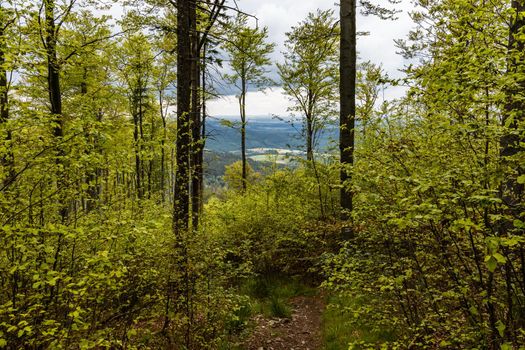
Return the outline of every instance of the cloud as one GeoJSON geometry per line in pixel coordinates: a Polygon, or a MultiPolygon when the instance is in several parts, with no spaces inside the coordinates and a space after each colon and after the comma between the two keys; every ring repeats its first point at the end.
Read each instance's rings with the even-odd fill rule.
{"type": "MultiPolygon", "coordinates": [[[[409,0],[403,0],[395,8],[402,10],[397,21],[384,21],[372,16],[357,15],[357,31],[369,32],[370,35],[359,38],[357,43],[360,60],[382,65],[384,70],[392,77],[401,77],[399,70],[403,68],[406,63],[402,57],[396,54],[394,39],[405,38],[413,25],[408,13],[413,7],[409,0]]],[[[259,25],[269,27],[269,41],[276,43],[276,49],[271,58],[276,62],[282,62],[283,58],[281,52],[285,50],[284,45],[286,38],[285,33],[305,18],[308,13],[321,9],[333,9],[336,17],[340,8],[332,0],[246,0],[239,2],[240,10],[256,15],[259,25]]],[[[248,93],[247,109],[249,115],[270,115],[274,114],[284,116],[288,114],[286,110],[289,105],[288,97],[276,92],[283,89],[273,89],[271,93],[252,92],[248,93]]],[[[210,112],[215,115],[238,115],[237,99],[233,96],[227,96],[210,103],[210,112]]],[[[404,87],[388,87],[384,93],[385,99],[400,98],[405,92],[404,87]]],[[[278,76],[274,65],[270,76],[274,79],[278,76]]],[[[382,0],[376,0],[379,4],[382,0]]]]}
{"type": "MultiPolygon", "coordinates": [[[[283,93],[283,88],[273,88],[260,91],[247,92],[246,103],[247,114],[249,117],[266,118],[270,118],[274,115],[283,116],[287,114],[286,110],[290,105],[288,98],[283,93]]],[[[239,118],[239,106],[237,96],[229,95],[208,102],[207,107],[208,110],[212,116],[225,116],[239,118]]]]}
{"type": "MultiPolygon", "coordinates": [[[[372,16],[363,16],[358,13],[357,20],[358,31],[370,32],[370,35],[359,38],[357,43],[360,60],[382,65],[384,70],[392,77],[401,77],[399,70],[403,68],[406,63],[402,57],[396,54],[394,39],[406,38],[409,31],[414,25],[407,13],[415,7],[410,0],[402,0],[395,8],[402,10],[397,21],[384,21],[372,16]]],[[[339,8],[335,0],[242,0],[237,2],[241,10],[257,16],[259,26],[267,26],[269,31],[269,41],[276,43],[276,48],[271,57],[274,62],[282,62],[283,58],[281,52],[285,50],[284,45],[286,38],[285,33],[305,18],[308,13],[321,9],[332,9],[337,17],[339,8]]],[[[286,115],[286,110],[289,105],[288,98],[280,93],[283,89],[275,88],[268,92],[248,92],[248,115],[269,116],[273,114],[286,115]]],[[[210,102],[209,108],[212,115],[238,115],[237,99],[231,95],[210,102]]],[[[397,98],[403,96],[405,90],[401,87],[389,87],[384,94],[386,99],[397,98]]],[[[117,19],[124,11],[121,6],[114,5],[110,11],[117,19]]],[[[277,70],[274,64],[269,75],[274,80],[278,80],[277,70]]],[[[225,89],[221,92],[228,94],[233,94],[233,89],[225,89]]],[[[384,0],[375,0],[376,4],[381,4],[384,0]]]]}

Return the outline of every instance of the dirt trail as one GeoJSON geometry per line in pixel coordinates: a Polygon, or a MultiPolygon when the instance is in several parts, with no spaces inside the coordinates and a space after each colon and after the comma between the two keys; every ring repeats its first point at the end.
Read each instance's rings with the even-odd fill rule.
{"type": "Polygon", "coordinates": [[[258,315],[255,319],[256,325],[253,333],[245,344],[245,349],[250,350],[320,350],[322,345],[321,336],[321,324],[324,305],[322,296],[299,296],[289,300],[293,310],[291,319],[268,319],[258,315]]]}

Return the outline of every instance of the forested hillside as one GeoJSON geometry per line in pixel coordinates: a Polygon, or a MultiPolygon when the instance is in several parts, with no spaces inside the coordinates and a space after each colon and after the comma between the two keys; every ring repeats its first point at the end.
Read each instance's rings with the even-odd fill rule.
{"type": "Polygon", "coordinates": [[[525,350],[525,0],[369,0],[314,1],[198,0],[0,0],[0,349],[303,349],[452,349],[525,350]],[[408,12],[411,30],[407,36],[396,38],[394,51],[403,58],[403,68],[393,73],[382,65],[394,54],[377,46],[372,60],[360,53],[371,36],[360,27],[367,17],[382,20],[376,31],[391,32],[408,12]],[[302,7],[308,7],[306,15],[277,36],[264,19],[287,9],[290,22],[302,7]],[[278,106],[283,103],[267,91],[281,91],[286,105],[278,115],[263,120],[249,113],[252,105],[278,106]],[[238,115],[225,117],[213,113],[213,108],[233,102],[238,115]],[[396,90],[399,98],[385,98],[385,91],[396,90]]]}

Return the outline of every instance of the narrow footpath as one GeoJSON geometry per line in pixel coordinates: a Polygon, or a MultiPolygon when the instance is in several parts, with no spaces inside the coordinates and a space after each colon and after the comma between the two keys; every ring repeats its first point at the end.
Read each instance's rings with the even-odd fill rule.
{"type": "Polygon", "coordinates": [[[254,320],[256,324],[254,331],[245,344],[245,349],[250,350],[320,350],[322,345],[321,334],[321,330],[322,314],[325,307],[323,297],[319,295],[314,296],[301,296],[295,297],[290,300],[290,304],[293,309],[292,314],[290,318],[275,318],[269,319],[259,315],[254,320]]]}

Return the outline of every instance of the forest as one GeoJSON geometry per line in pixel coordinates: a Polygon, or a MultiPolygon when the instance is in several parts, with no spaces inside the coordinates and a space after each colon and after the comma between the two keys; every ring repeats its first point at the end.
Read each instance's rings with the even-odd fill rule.
{"type": "Polygon", "coordinates": [[[525,350],[525,0],[399,0],[279,1],[308,9],[308,15],[288,25],[280,47],[274,42],[263,11],[252,11],[255,0],[0,0],[0,349],[205,349],[230,350],[448,349],[525,350]],[[376,18],[384,33],[395,29],[404,12],[410,20],[410,32],[394,40],[395,52],[377,46],[371,59],[363,59],[362,48],[374,31],[363,32],[361,18],[376,18]],[[289,106],[269,123],[255,123],[250,111],[256,92],[273,103],[271,89],[281,91],[289,106]],[[211,107],[227,103],[226,95],[237,111],[234,118],[220,118],[211,107]],[[405,63],[397,75],[386,71],[382,63],[397,53],[405,63]],[[278,139],[278,122],[297,133],[293,140],[274,141],[275,149],[264,142],[278,139]],[[380,97],[391,88],[402,92],[394,98],[380,97]],[[222,129],[229,139],[217,137],[222,129]]]}

